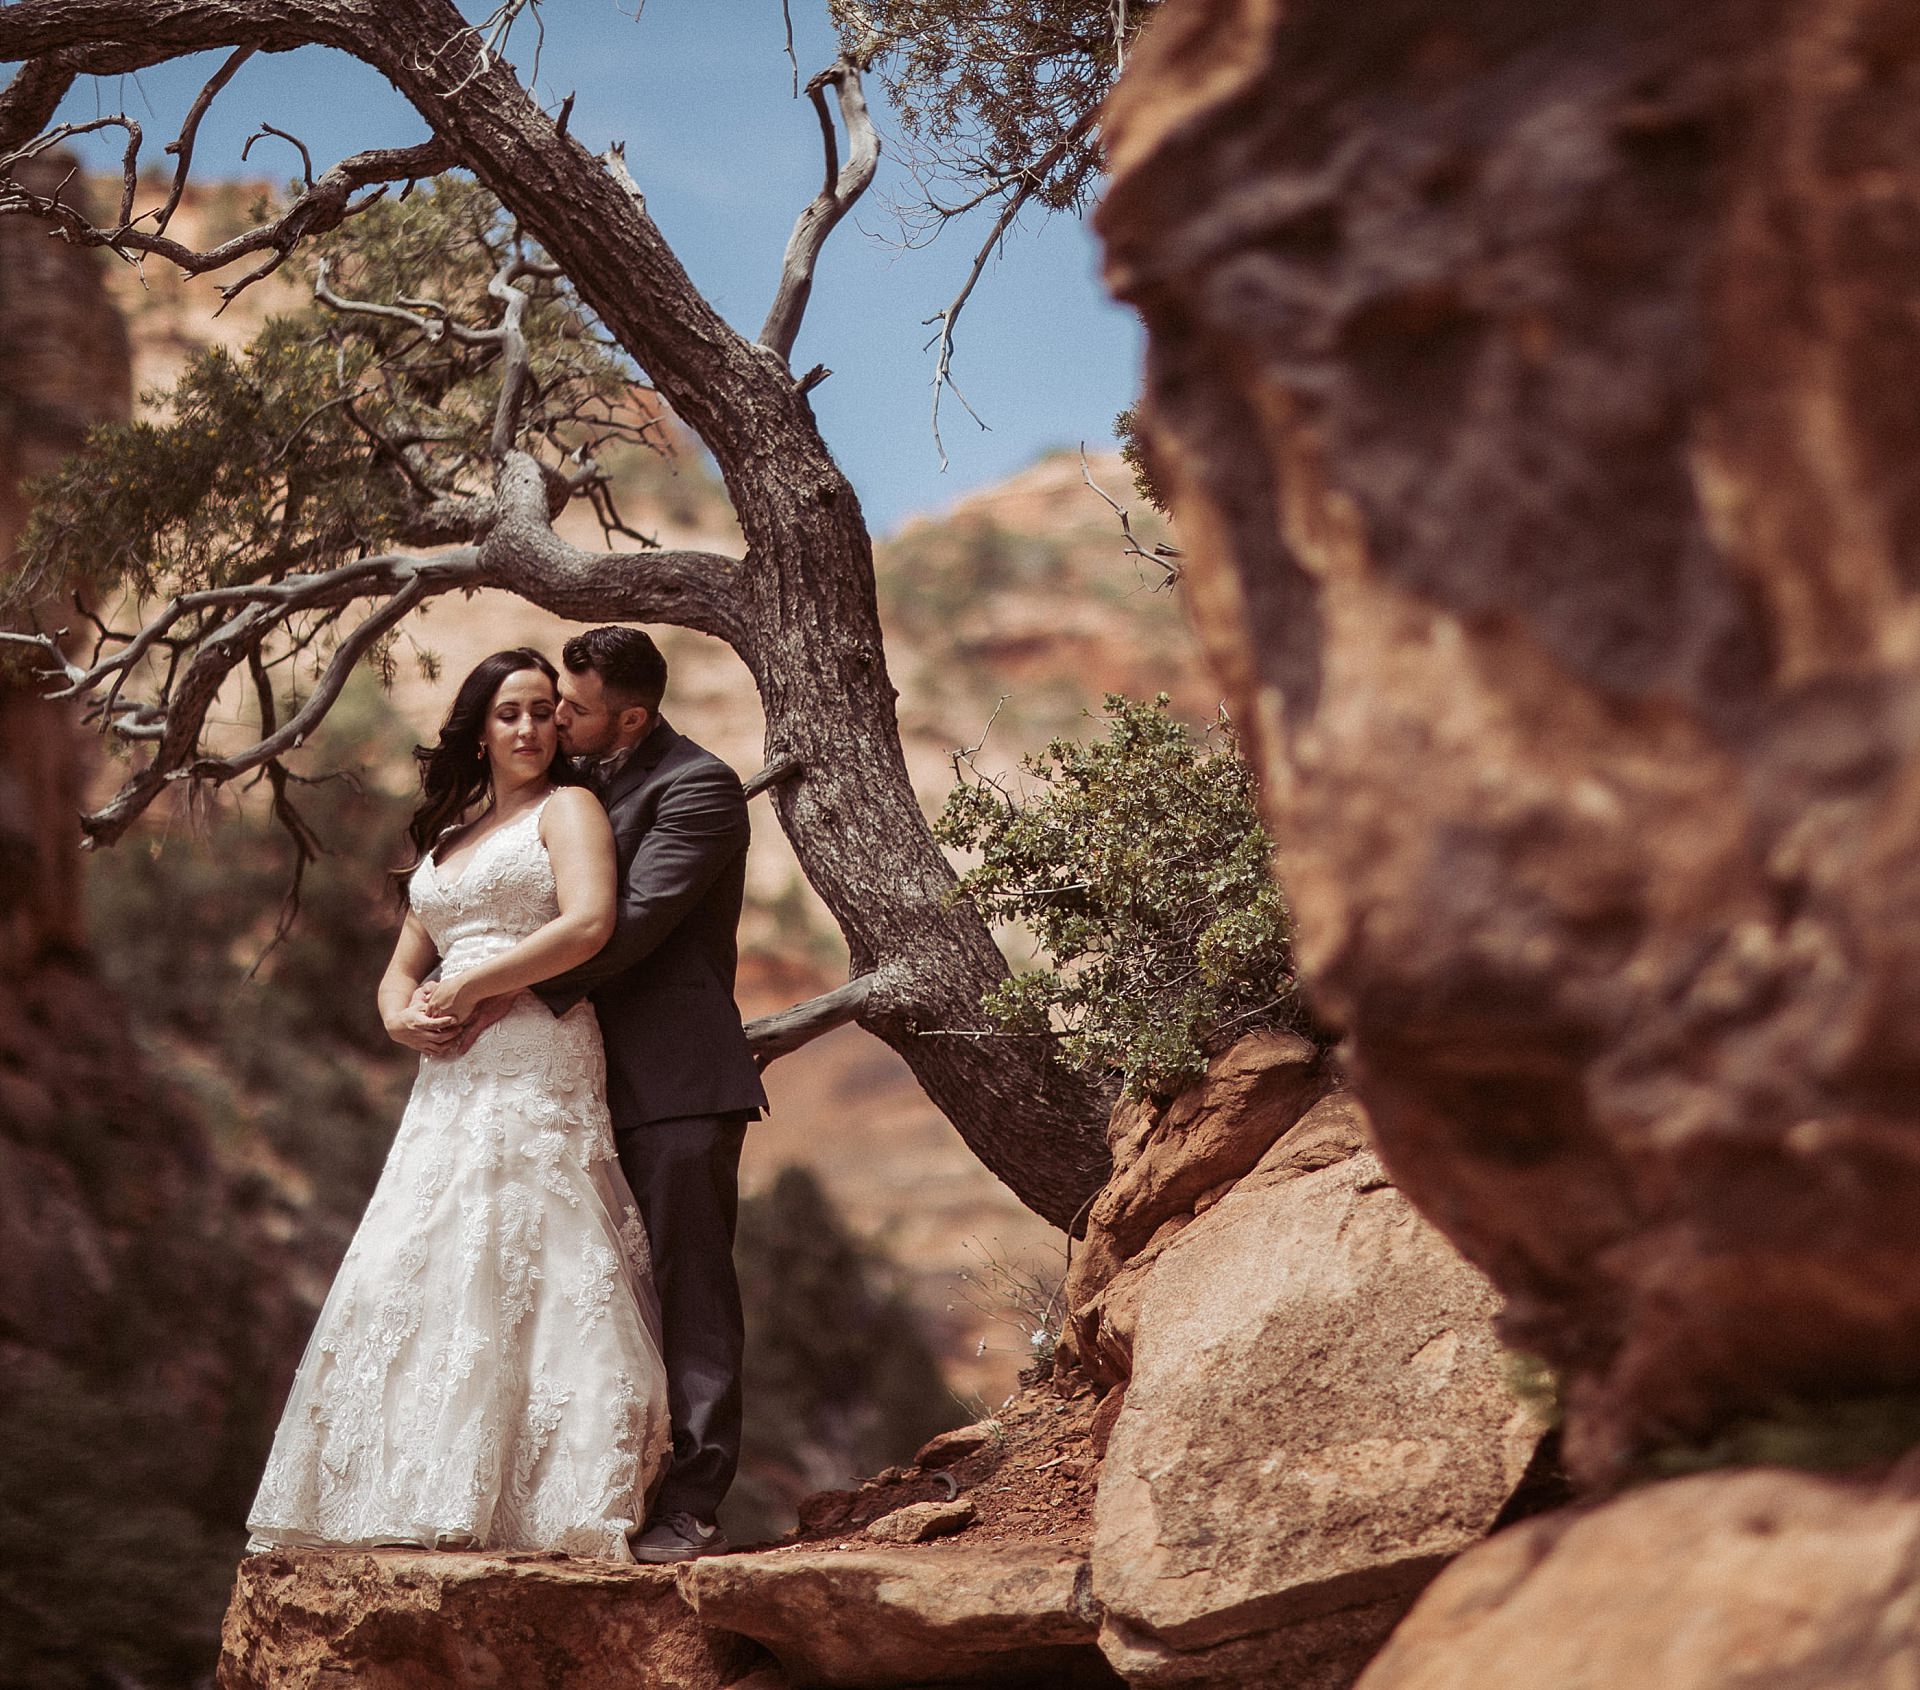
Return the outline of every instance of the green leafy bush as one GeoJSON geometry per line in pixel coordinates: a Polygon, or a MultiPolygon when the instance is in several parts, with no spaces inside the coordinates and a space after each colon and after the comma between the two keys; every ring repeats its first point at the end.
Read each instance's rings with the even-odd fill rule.
{"type": "Polygon", "coordinates": [[[990,922],[1024,924],[1052,965],[1016,976],[991,992],[983,1006],[1006,1034],[1060,1037],[1067,1056],[1087,1068],[1119,1073],[1131,1095],[1169,1095],[1200,1076],[1210,1055],[1257,1027],[1307,1025],[1292,971],[1289,912],[1271,872],[1271,846],[1257,814],[1253,773],[1239,757],[1224,716],[1200,736],[1170,714],[1165,694],[1148,704],[1108,694],[1102,714],[1106,736],[1079,743],[1059,739],[1023,763],[1029,783],[1022,793],[980,776],[961,779],[935,829],[943,844],[980,855],[958,888],[990,922]]]}

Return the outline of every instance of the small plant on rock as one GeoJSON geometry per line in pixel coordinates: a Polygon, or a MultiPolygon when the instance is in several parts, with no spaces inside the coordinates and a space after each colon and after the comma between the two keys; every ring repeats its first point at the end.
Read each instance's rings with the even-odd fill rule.
{"type": "Polygon", "coordinates": [[[1106,735],[1083,742],[1054,740],[1042,754],[1024,759],[1025,791],[980,774],[965,754],[955,760],[959,780],[935,829],[943,844],[980,855],[957,889],[992,922],[1024,924],[1051,965],[1017,975],[988,993],[983,1005],[1002,1034],[1057,1037],[1069,1059],[1088,1069],[1119,1074],[1130,1096],[1169,1096],[1203,1075],[1209,1056],[1259,1028],[1308,1026],[1292,970],[1289,911],[1271,869],[1272,847],[1256,811],[1254,774],[1239,756],[1225,715],[1198,735],[1171,714],[1165,694],[1148,704],[1109,694],[1100,717],[1106,735]]]}

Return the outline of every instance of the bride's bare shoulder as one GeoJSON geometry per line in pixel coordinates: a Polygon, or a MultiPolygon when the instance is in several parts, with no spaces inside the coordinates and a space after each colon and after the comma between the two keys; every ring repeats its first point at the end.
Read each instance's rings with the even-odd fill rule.
{"type": "Polygon", "coordinates": [[[540,831],[545,838],[554,827],[569,829],[583,826],[606,825],[606,813],[598,797],[586,786],[563,786],[553,791],[545,801],[540,820],[540,831]]]}

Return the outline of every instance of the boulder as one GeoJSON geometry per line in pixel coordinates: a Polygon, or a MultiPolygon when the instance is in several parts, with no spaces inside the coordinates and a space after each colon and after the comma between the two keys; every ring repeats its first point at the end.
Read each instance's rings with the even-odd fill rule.
{"type": "Polygon", "coordinates": [[[1662,1440],[1699,1437],[1787,1398],[1909,1389],[1920,1371],[1920,472],[1912,420],[1920,334],[1910,286],[1920,242],[1920,38],[1907,0],[1597,0],[1577,8],[1459,0],[1440,9],[1196,0],[1158,10],[1103,117],[1111,183],[1097,215],[1110,285],[1146,322],[1145,450],[1182,527],[1183,586],[1262,787],[1297,925],[1296,954],[1317,1010],[1347,1034],[1352,1070],[1397,1183],[1506,1296],[1508,1333],[1569,1381],[1568,1454],[1589,1478],[1610,1479],[1662,1440]]]}
{"type": "Polygon", "coordinates": [[[1780,1468],[1704,1474],[1638,1489],[1597,1506],[1524,1520],[1463,1555],[1429,1588],[1361,1679],[1359,1690],[1552,1690],[1576,1686],[1658,1686],[1660,1690],[1748,1690],[1761,1685],[1807,1690],[1899,1690],[1920,1680],[1920,1618],[1914,1573],[1920,1561],[1920,1508],[1910,1485],[1884,1488],[1780,1468]]]}
{"type": "Polygon", "coordinates": [[[961,1498],[949,1501],[933,1501],[910,1504],[883,1515],[866,1526],[865,1535],[877,1541],[900,1544],[921,1543],[962,1531],[976,1521],[977,1511],[972,1501],[961,1498]]]}
{"type": "Polygon", "coordinates": [[[721,1690],[765,1659],[742,1638],[704,1629],[677,1591],[673,1570],[541,1556],[380,1551],[273,1552],[243,1559],[223,1630],[218,1690],[478,1690],[510,1686],[552,1686],[572,1690],[721,1690]]]}
{"type": "Polygon", "coordinates": [[[1093,1593],[1104,1611],[1100,1646],[1131,1685],[1214,1685],[1345,1686],[1415,1594],[1451,1556],[1483,1537],[1522,1477],[1542,1430],[1509,1393],[1491,1323],[1498,1301],[1488,1284],[1394,1189],[1368,1145],[1364,1116],[1348,1094],[1325,1097],[1238,1184],[1169,1243],[1144,1280],[1131,1379],[1111,1434],[1094,1509],[1093,1593]]]}
{"type": "Polygon", "coordinates": [[[1241,1039],[1213,1061],[1205,1078],[1165,1105],[1149,1100],[1123,1102],[1111,1116],[1107,1133],[1115,1171],[1090,1208],[1085,1237],[1073,1256],[1064,1286],[1074,1358],[1098,1381],[1109,1384],[1126,1378],[1139,1280],[1146,1266],[1196,1211],[1251,1170],[1333,1080],[1314,1045],[1295,1034],[1269,1030],[1241,1039]]]}
{"type": "Polygon", "coordinates": [[[950,1683],[1034,1681],[1059,1686],[1111,1683],[1094,1645],[1095,1623],[1086,1592],[1086,1559],[1045,1545],[935,1545],[911,1549],[782,1550],[702,1559],[680,1570],[681,1587],[703,1624],[751,1637],[774,1653],[797,1686],[883,1687],[950,1683]]]}
{"type": "Polygon", "coordinates": [[[929,1471],[943,1469],[985,1448],[1003,1434],[997,1421],[987,1419],[938,1433],[924,1443],[914,1457],[914,1466],[929,1471]]]}

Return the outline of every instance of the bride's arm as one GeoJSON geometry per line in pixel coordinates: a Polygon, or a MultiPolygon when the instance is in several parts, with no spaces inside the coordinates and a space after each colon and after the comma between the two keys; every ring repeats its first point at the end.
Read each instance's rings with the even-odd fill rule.
{"type": "Polygon", "coordinates": [[[560,914],[497,958],[429,987],[425,1000],[430,1011],[463,1020],[485,999],[508,994],[570,968],[597,953],[614,930],[616,862],[611,826],[598,800],[584,788],[568,787],[554,793],[540,819],[540,830],[552,863],[560,914]]]}
{"type": "Polygon", "coordinates": [[[455,1018],[435,1013],[411,1002],[416,989],[438,960],[435,948],[420,919],[411,910],[407,913],[391,959],[376,990],[379,1012],[389,1037],[405,1047],[433,1055],[449,1049],[461,1031],[455,1018]]]}

